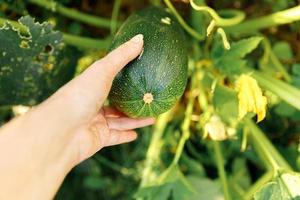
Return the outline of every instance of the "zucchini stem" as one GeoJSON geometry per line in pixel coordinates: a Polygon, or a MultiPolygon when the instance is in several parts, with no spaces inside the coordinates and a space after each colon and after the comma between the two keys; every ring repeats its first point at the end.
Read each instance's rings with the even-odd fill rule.
{"type": "Polygon", "coordinates": [[[145,163],[145,167],[143,171],[142,170],[141,182],[140,187],[146,186],[148,184],[153,180],[153,169],[154,167],[157,163],[159,159],[159,155],[163,144],[162,137],[169,120],[173,115],[173,110],[171,110],[159,116],[156,123],[154,127],[154,129],[148,149],[146,156],[145,163]]]}
{"type": "MultiPolygon", "coordinates": [[[[96,16],[83,13],[74,9],[68,8],[54,1],[38,0],[29,0],[29,2],[33,4],[51,11],[55,13],[58,13],[66,17],[91,25],[98,27],[105,28],[111,28],[111,20],[106,18],[96,16]]],[[[118,25],[119,23],[117,22],[113,22],[118,25]]]]}
{"type": "Polygon", "coordinates": [[[169,0],[164,0],[164,1],[167,6],[175,16],[180,24],[190,35],[196,39],[201,41],[205,39],[205,36],[200,34],[188,25],[180,15],[172,4],[169,0]]]}
{"type": "Polygon", "coordinates": [[[216,141],[213,141],[213,147],[215,155],[215,159],[218,171],[219,176],[221,180],[223,190],[224,194],[225,200],[230,200],[231,198],[229,190],[228,185],[226,174],[224,167],[224,163],[223,156],[221,151],[220,142],[216,141]]]}
{"type": "Polygon", "coordinates": [[[300,20],[300,5],[298,5],[298,6],[281,11],[268,15],[248,20],[234,26],[224,28],[227,33],[231,33],[246,34],[250,32],[253,32],[261,30],[259,29],[269,28],[275,26],[292,23],[293,22],[300,20]]]}

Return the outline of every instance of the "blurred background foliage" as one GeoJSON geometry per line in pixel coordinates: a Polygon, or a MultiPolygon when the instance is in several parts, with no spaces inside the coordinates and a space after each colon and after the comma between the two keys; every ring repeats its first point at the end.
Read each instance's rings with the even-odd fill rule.
{"type": "MultiPolygon", "coordinates": [[[[62,0],[55,2],[51,0],[47,1],[29,0],[0,0],[0,17],[17,21],[21,16],[30,15],[40,22],[48,21],[54,28],[62,33],[67,45],[63,44],[56,59],[64,59],[64,62],[54,63],[69,71],[67,76],[64,71],[55,81],[54,88],[43,89],[44,93],[34,104],[46,98],[64,83],[81,72],[94,61],[104,56],[107,51],[109,43],[119,24],[135,11],[152,4],[160,4],[160,1],[134,0],[98,0],[62,0]],[[70,9],[98,17],[95,23],[88,24],[64,15],[68,12],[60,11],[56,3],[70,9]],[[97,39],[97,47],[86,48],[84,40],[77,40],[65,34],[89,38],[97,39]],[[47,4],[38,4],[45,1],[47,4]]],[[[145,165],[145,160],[153,133],[158,135],[158,126],[139,129],[139,139],[132,143],[103,149],[91,158],[78,166],[68,175],[56,197],[58,199],[132,199],[135,194],[145,197],[152,195],[154,200],[155,193],[162,194],[160,190],[142,191],[137,192],[142,180],[142,176],[145,165]]],[[[196,123],[200,116],[192,116],[190,127],[191,135],[185,146],[179,162],[180,170],[191,185],[198,191],[198,195],[191,195],[186,199],[224,199],[221,180],[218,175],[218,169],[215,163],[215,154],[214,141],[202,138],[201,127],[196,123]]],[[[275,63],[270,59],[256,59],[263,57],[264,52],[262,46],[247,56],[248,66],[261,68],[260,70],[280,79],[284,79],[284,75],[280,74],[272,67],[277,61],[282,64],[288,73],[289,83],[300,89],[300,22],[262,29],[261,34],[267,38],[265,45],[269,45],[277,59],[275,63]]],[[[269,101],[266,119],[257,124],[295,172],[300,170],[299,142],[300,128],[300,111],[287,103],[280,100],[272,92],[264,91],[269,101]]],[[[242,125],[236,125],[234,137],[222,142],[221,149],[229,188],[233,199],[241,199],[245,193],[266,171],[262,161],[251,146],[241,152],[244,130],[242,125]]],[[[216,0],[206,0],[206,4],[215,10],[226,9],[235,9],[242,10],[248,19],[254,18],[266,15],[298,5],[300,1],[294,0],[216,0]]],[[[166,121],[167,126],[164,130],[156,164],[152,170],[159,174],[170,165],[176,152],[178,142],[181,137],[180,131],[187,103],[188,90],[180,104],[176,109],[176,114],[171,121],[166,121]]],[[[187,0],[176,0],[172,2],[183,17],[199,34],[205,35],[210,21],[207,14],[193,11],[187,0]]],[[[163,191],[172,193],[174,199],[184,199],[184,194],[189,192],[180,179],[181,175],[176,174],[179,178],[174,181],[173,185],[159,186],[163,191]]],[[[2,105],[0,109],[0,126],[19,113],[9,105],[2,105]]],[[[198,43],[198,59],[205,57],[207,45],[215,43],[214,47],[222,44],[220,38],[214,40],[208,39],[198,43]]],[[[228,92],[220,86],[216,104],[223,105],[217,101],[226,101],[228,92]]],[[[201,82],[207,92],[210,87],[211,81],[208,77],[201,82]]],[[[229,41],[237,41],[243,37],[234,33],[230,35],[229,41]]],[[[195,52],[193,45],[195,41],[190,38],[190,53],[195,52]]],[[[228,107],[222,112],[228,112],[228,107]]],[[[204,1],[199,0],[198,4],[204,1]]]]}

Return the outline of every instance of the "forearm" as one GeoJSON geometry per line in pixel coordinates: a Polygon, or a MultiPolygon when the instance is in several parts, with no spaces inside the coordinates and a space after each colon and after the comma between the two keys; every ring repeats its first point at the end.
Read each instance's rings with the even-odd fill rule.
{"type": "Polygon", "coordinates": [[[41,124],[43,119],[37,119],[43,117],[39,110],[33,110],[24,116],[13,120],[0,129],[0,189],[0,199],[51,199],[57,190],[66,175],[74,165],[74,152],[71,145],[68,145],[69,140],[63,138],[63,134],[59,139],[59,134],[54,137],[54,133],[50,134],[51,128],[41,124]],[[39,129],[35,127],[40,120],[39,129]]]}

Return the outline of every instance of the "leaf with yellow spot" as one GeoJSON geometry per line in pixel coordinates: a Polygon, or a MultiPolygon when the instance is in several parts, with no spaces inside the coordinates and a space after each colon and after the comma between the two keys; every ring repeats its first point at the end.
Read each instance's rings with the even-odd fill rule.
{"type": "Polygon", "coordinates": [[[238,79],[236,83],[236,89],[238,92],[239,109],[238,114],[240,119],[244,117],[248,112],[252,112],[257,114],[257,122],[261,121],[265,118],[266,112],[267,99],[262,93],[261,89],[258,85],[256,80],[249,75],[243,74],[238,78],[238,79]]]}

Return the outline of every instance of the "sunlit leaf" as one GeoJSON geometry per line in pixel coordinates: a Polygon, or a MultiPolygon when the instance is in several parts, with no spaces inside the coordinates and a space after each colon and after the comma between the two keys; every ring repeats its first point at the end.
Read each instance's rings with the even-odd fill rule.
{"type": "Polygon", "coordinates": [[[190,184],[192,184],[197,192],[190,197],[189,200],[219,200],[224,199],[224,194],[223,196],[222,188],[221,184],[219,180],[212,180],[208,178],[204,177],[199,177],[195,174],[192,176],[188,176],[187,178],[190,184]]]}
{"type": "Polygon", "coordinates": [[[158,179],[158,182],[155,183],[151,186],[141,187],[135,195],[136,200],[137,199],[142,198],[146,200],[170,200],[168,199],[177,200],[189,200],[192,195],[196,192],[192,186],[189,183],[181,172],[177,165],[173,165],[165,171],[158,179]]]}
{"type": "Polygon", "coordinates": [[[242,58],[246,55],[254,50],[258,45],[261,42],[262,38],[260,37],[249,37],[251,38],[244,39],[232,44],[230,50],[224,52],[223,56],[227,57],[242,58]]]}
{"type": "Polygon", "coordinates": [[[232,44],[231,48],[228,50],[224,50],[219,43],[214,48],[212,52],[212,56],[215,65],[223,74],[228,75],[238,74],[242,72],[243,69],[246,65],[246,60],[243,59],[246,55],[253,51],[258,45],[262,39],[261,37],[253,37],[245,39],[244,39],[232,44]]]}
{"type": "Polygon", "coordinates": [[[300,174],[298,173],[284,173],[277,176],[274,181],[269,182],[262,187],[254,196],[254,200],[268,200],[272,199],[291,200],[299,200],[300,198],[300,192],[299,188],[300,184],[300,174]]]}

